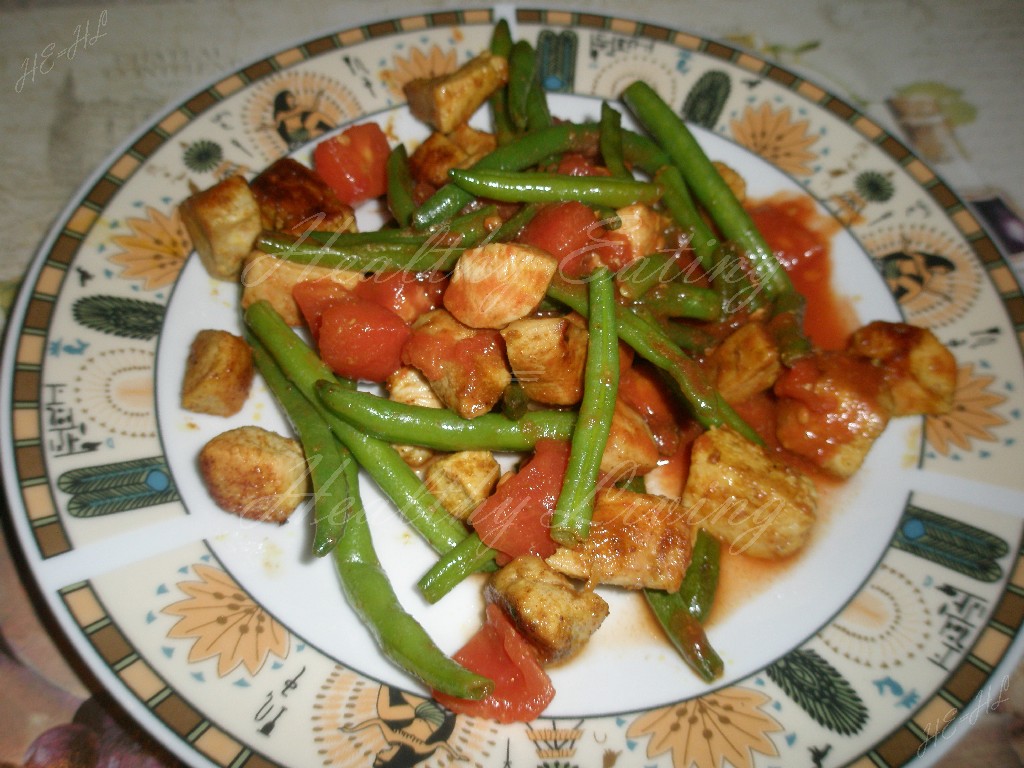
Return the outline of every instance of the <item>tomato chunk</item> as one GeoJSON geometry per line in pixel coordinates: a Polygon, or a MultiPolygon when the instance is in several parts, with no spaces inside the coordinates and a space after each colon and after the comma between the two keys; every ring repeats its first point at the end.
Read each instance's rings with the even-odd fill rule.
{"type": "Polygon", "coordinates": [[[331,279],[320,279],[298,282],[292,289],[292,295],[302,315],[314,341],[318,341],[320,328],[323,314],[328,308],[340,302],[351,300],[352,293],[348,288],[331,279]]]}
{"type": "Polygon", "coordinates": [[[349,292],[349,297],[326,308],[321,315],[318,344],[321,357],[335,373],[348,378],[381,383],[401,366],[401,349],[410,335],[410,328],[401,317],[388,309],[349,292]]]}
{"type": "Polygon", "coordinates": [[[390,148],[387,138],[380,126],[372,122],[352,126],[337,135],[320,142],[314,149],[313,162],[316,171],[343,203],[351,205],[383,195],[387,189],[386,163],[390,148]]]}
{"type": "Polygon", "coordinates": [[[432,693],[437,701],[454,712],[473,716],[490,718],[502,723],[531,721],[541,714],[554,697],[554,689],[533,648],[518,632],[502,610],[496,604],[488,604],[485,610],[485,624],[453,657],[469,669],[493,680],[495,686],[493,692],[485,698],[475,701],[456,698],[437,692],[432,693]]]}
{"type": "Polygon", "coordinates": [[[354,290],[355,294],[392,310],[410,324],[423,313],[440,307],[448,279],[441,273],[419,273],[397,270],[380,272],[368,277],[357,285],[354,290]]]}
{"type": "Polygon", "coordinates": [[[506,562],[520,555],[531,554],[546,557],[554,553],[557,545],[550,536],[550,518],[562,486],[567,468],[570,447],[567,442],[547,439],[537,441],[533,456],[516,474],[501,484],[497,490],[473,511],[470,521],[483,542],[500,552],[499,562],[506,562]]]}
{"type": "Polygon", "coordinates": [[[610,263],[616,254],[623,249],[626,243],[608,237],[608,233],[596,218],[592,209],[580,202],[572,201],[550,204],[542,207],[525,227],[518,238],[519,242],[538,247],[558,259],[560,273],[568,277],[578,277],[586,274],[599,262],[610,263]]]}

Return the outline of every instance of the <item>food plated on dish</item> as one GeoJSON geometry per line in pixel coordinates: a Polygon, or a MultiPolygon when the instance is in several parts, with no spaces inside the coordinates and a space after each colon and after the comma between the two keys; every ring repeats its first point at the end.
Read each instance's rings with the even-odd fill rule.
{"type": "MultiPolygon", "coordinates": [[[[447,224],[399,226],[384,197],[330,207],[317,228],[286,231],[287,205],[319,188],[316,149],[346,134],[407,152],[414,204],[447,183],[445,153],[473,155],[495,132],[488,104],[444,134],[410,113],[404,85],[453,73],[491,46],[492,13],[433,14],[335,33],[282,52],[210,86],[151,126],[84,191],[44,248],[14,314],[5,364],[5,484],[12,493],[12,518],[33,574],[72,643],[121,703],[187,762],[228,766],[254,760],[291,765],[470,759],[479,762],[803,764],[811,747],[840,761],[903,764],[944,741],[942,730],[974,695],[997,693],[1001,663],[1015,654],[1018,540],[1020,356],[1006,311],[1013,299],[986,236],[946,186],[873,122],[833,95],[747,52],[690,34],[623,19],[519,10],[512,31],[533,45],[553,126],[529,134],[582,140],[570,161],[506,169],[456,168],[457,188],[487,203],[470,205],[458,234],[447,224]],[[846,481],[792,454],[770,497],[791,499],[793,536],[750,535],[726,545],[675,514],[702,490],[701,527],[713,526],[732,490],[707,486],[722,475],[718,454],[749,458],[761,485],[776,453],[775,408],[751,409],[752,402],[805,398],[813,367],[781,362],[786,313],[761,290],[720,301],[744,271],[707,270],[694,258],[662,190],[674,180],[656,159],[672,145],[647,127],[622,95],[636,81],[646,82],[691,132],[804,297],[802,342],[824,377],[829,362],[878,357],[848,350],[851,333],[878,345],[873,329],[924,328],[955,354],[956,382],[948,414],[892,417],[846,481]],[[629,451],[614,462],[657,466],[622,478],[601,467],[568,508],[592,507],[588,547],[639,508],[654,512],[676,558],[652,570],[558,542],[555,553],[493,574],[489,547],[474,545],[487,523],[451,523],[493,487],[509,498],[572,443],[585,397],[586,340],[611,340],[606,327],[591,333],[590,290],[606,289],[599,262],[611,277],[617,353],[618,383],[609,437],[625,422],[638,428],[604,444],[629,451]],[[444,669],[496,608],[501,622],[531,584],[579,602],[571,624],[566,645],[539,634],[515,646],[542,664],[555,695],[538,718],[504,724],[441,706],[424,683],[388,658],[353,605],[412,627],[444,669]],[[265,374],[247,367],[252,331],[246,315],[295,340],[308,397],[323,419],[363,449],[358,487],[380,573],[368,564],[369,549],[333,545],[337,518],[316,526],[299,430],[285,416],[265,374]],[[713,607],[701,626],[722,672],[706,683],[671,644],[645,597],[676,584],[597,584],[598,580],[661,573],[690,589],[711,543],[719,552],[713,607]],[[221,433],[202,466],[239,467],[234,452],[277,446],[292,463],[299,502],[285,525],[227,513],[251,483],[204,483],[199,457],[221,433]],[[241,308],[242,280],[213,278],[199,258],[206,235],[186,229],[187,209],[209,190],[233,191],[251,226],[237,251],[268,301],[241,308]],[[442,399],[424,378],[439,374],[458,390],[451,343],[483,347],[501,348],[500,401],[442,399]],[[335,373],[347,361],[339,319],[358,306],[402,336],[399,381],[375,383],[395,354],[380,332],[355,361],[378,371],[335,373]],[[285,277],[327,270],[359,276],[333,293],[308,291],[334,321],[316,340],[285,277]],[[445,515],[421,517],[438,548],[407,522],[372,473],[391,474],[412,497],[426,484],[445,515]],[[541,279],[511,279],[522,266],[550,269],[552,234],[591,231],[533,308],[541,279]],[[749,360],[726,376],[733,353],[778,350],[783,376],[756,397],[734,389],[759,385],[749,360]],[[438,552],[466,540],[484,569],[433,595],[421,588],[474,562],[438,552]],[[520,203],[496,198],[549,182],[553,171],[577,199],[520,203]],[[380,587],[345,598],[335,558],[348,552],[347,570],[380,587]],[[210,387],[201,364],[231,359],[235,388],[210,387]],[[627,179],[605,160],[599,140],[615,136],[617,112],[627,179]],[[686,367],[686,377],[654,372],[658,350],[686,367]],[[514,212],[537,210],[516,236],[498,233],[514,212]],[[342,263],[355,249],[392,259],[369,267],[342,263]],[[798,549],[780,559],[753,555],[755,547],[780,545],[798,549]],[[377,274],[396,258],[419,279],[377,274]],[[559,331],[558,365],[536,355],[559,331]],[[267,226],[246,193],[278,211],[267,226]],[[634,261],[624,245],[630,232],[649,257],[634,261]],[[492,256],[510,271],[492,271],[465,269],[492,256]]],[[[863,399],[866,423],[893,406],[888,396],[863,399]]],[[[697,198],[712,234],[721,227],[697,198]]],[[[256,514],[287,517],[288,504],[256,514]]]]}

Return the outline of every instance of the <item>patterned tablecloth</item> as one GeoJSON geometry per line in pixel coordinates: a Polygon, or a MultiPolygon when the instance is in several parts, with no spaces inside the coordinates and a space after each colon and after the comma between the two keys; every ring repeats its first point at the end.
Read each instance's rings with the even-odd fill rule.
{"type": "MultiPolygon", "coordinates": [[[[0,314],[10,307],[22,274],[51,223],[90,173],[152,115],[176,103],[212,80],[268,53],[331,30],[425,10],[488,4],[381,0],[375,2],[231,0],[109,3],[81,0],[60,3],[0,0],[0,227],[5,241],[0,259],[0,314]]],[[[1024,52],[1024,7],[1016,0],[818,0],[650,1],[588,2],[594,12],[631,16],[719,38],[772,59],[833,91],[910,144],[973,207],[1020,275],[1024,275],[1024,226],[1016,215],[1024,201],[1024,52]]],[[[0,764],[47,765],[38,740],[50,729],[70,722],[124,741],[122,753],[146,765],[172,764],[159,748],[144,743],[84,670],[74,669],[30,599],[14,555],[0,543],[0,724],[0,764]]],[[[942,765],[1003,766],[1023,764],[1024,744],[1016,734],[1024,725],[1024,682],[1012,678],[1003,686],[998,707],[980,707],[974,722],[942,765]]]]}

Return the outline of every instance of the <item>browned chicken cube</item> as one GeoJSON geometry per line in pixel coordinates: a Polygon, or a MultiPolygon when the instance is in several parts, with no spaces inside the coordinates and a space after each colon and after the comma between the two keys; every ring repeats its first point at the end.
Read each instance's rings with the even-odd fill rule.
{"type": "Polygon", "coordinates": [[[195,193],[180,204],[179,212],[202,264],[212,277],[224,280],[236,280],[262,228],[260,209],[247,182],[242,176],[236,175],[223,180],[212,187],[195,193]]]}
{"type": "Polygon", "coordinates": [[[260,209],[264,229],[300,234],[312,230],[338,232],[355,231],[355,216],[352,208],[341,201],[330,187],[313,170],[293,159],[288,157],[277,160],[255,178],[250,185],[260,209]]]}
{"type": "Polygon", "coordinates": [[[527,640],[537,649],[543,663],[562,662],[578,654],[609,613],[605,600],[589,589],[577,589],[570,580],[548,567],[540,557],[528,555],[516,558],[491,576],[485,589],[485,595],[488,600],[500,606],[527,640]]]}
{"type": "Polygon", "coordinates": [[[460,124],[449,135],[434,131],[422,144],[415,149],[409,158],[409,168],[414,179],[425,182],[435,187],[440,187],[449,182],[448,172],[453,168],[467,169],[496,148],[496,141],[493,134],[476,130],[465,124],[460,124]]]}
{"type": "Polygon", "coordinates": [[[492,493],[501,473],[500,466],[491,452],[482,450],[466,450],[440,456],[428,465],[424,474],[424,485],[450,514],[461,520],[466,520],[475,507],[492,493]]]}
{"type": "Polygon", "coordinates": [[[501,330],[512,372],[530,399],[549,405],[566,406],[577,404],[582,396],[583,376],[587,350],[588,334],[585,322],[579,315],[571,314],[561,317],[530,317],[514,321],[501,330]]]}
{"type": "Polygon", "coordinates": [[[222,330],[206,329],[198,332],[191,345],[185,368],[181,392],[181,404],[184,409],[194,412],[222,416],[232,416],[242,408],[249,394],[254,374],[252,350],[243,338],[222,330]]]}
{"type": "Polygon", "coordinates": [[[678,590],[691,557],[692,530],[679,500],[651,494],[641,494],[622,489],[608,488],[598,491],[588,538],[574,547],[560,547],[547,560],[548,565],[567,576],[586,580],[590,585],[607,584],[633,589],[650,588],[673,592],[678,590]]]}
{"type": "Polygon", "coordinates": [[[666,220],[663,215],[648,206],[641,204],[634,204],[616,210],[620,223],[615,231],[615,237],[623,237],[630,247],[630,259],[635,260],[662,250],[666,244],[666,220]]]}
{"type": "Polygon", "coordinates": [[[491,243],[464,251],[455,266],[443,299],[445,308],[459,321],[473,328],[502,329],[510,323],[525,317],[534,311],[543,299],[557,267],[556,259],[540,249],[527,245],[503,243],[491,243]]]}
{"type": "Polygon", "coordinates": [[[412,326],[412,332],[403,349],[403,364],[414,366],[423,374],[438,397],[444,405],[464,418],[471,418],[489,412],[498,402],[512,378],[505,361],[503,340],[496,331],[471,328],[461,323],[445,310],[432,310],[420,316],[412,326]]]}
{"type": "Polygon", "coordinates": [[[463,65],[454,72],[437,77],[416,79],[406,84],[404,88],[410,111],[414,116],[445,134],[452,132],[461,124],[465,123],[492,93],[507,82],[508,74],[507,59],[485,51],[463,65]]]}
{"type": "Polygon", "coordinates": [[[728,427],[710,429],[698,437],[692,447],[691,463],[683,497],[686,514],[693,527],[701,527],[731,547],[733,551],[764,559],[779,559],[794,554],[808,542],[816,518],[817,492],[810,478],[778,461],[765,450],[728,427]]]}
{"type": "Polygon", "coordinates": [[[308,494],[308,474],[302,449],[296,441],[256,426],[245,426],[222,433],[206,443],[199,455],[200,473],[213,500],[222,509],[248,519],[284,523],[308,494]]]}
{"type": "Polygon", "coordinates": [[[874,442],[885,429],[892,411],[892,403],[883,370],[864,357],[846,352],[818,352],[797,361],[779,377],[774,388],[778,399],[776,433],[782,447],[807,459],[833,475],[843,478],[849,477],[857,471],[874,442]]]}
{"type": "Polygon", "coordinates": [[[711,353],[711,364],[714,370],[716,388],[727,402],[734,404],[771,388],[782,371],[780,353],[772,335],[762,323],[754,321],[744,324],[727,336],[711,353]]]}
{"type": "MultiPolygon", "coordinates": [[[[395,402],[426,407],[443,408],[443,404],[434,392],[429,383],[419,370],[411,366],[403,366],[390,375],[385,383],[389,399],[395,402]]],[[[408,465],[417,469],[423,467],[435,456],[435,452],[431,449],[420,446],[403,444],[396,444],[392,446],[408,465]]]]}
{"type": "Polygon", "coordinates": [[[303,325],[304,319],[291,290],[300,282],[316,280],[332,280],[350,289],[363,279],[360,272],[293,262],[258,251],[252,252],[241,275],[242,290],[241,303],[243,310],[260,300],[267,300],[288,325],[295,326],[303,325]]]}
{"type": "Polygon", "coordinates": [[[646,421],[638,411],[619,397],[615,404],[609,436],[601,461],[600,471],[617,481],[645,475],[656,467],[660,458],[659,448],[646,421]]]}
{"type": "Polygon", "coordinates": [[[885,381],[890,391],[894,416],[921,414],[943,414],[951,411],[957,376],[956,361],[950,350],[941,343],[930,330],[903,323],[875,321],[857,330],[852,336],[848,347],[851,352],[870,358],[883,369],[885,381]]]}

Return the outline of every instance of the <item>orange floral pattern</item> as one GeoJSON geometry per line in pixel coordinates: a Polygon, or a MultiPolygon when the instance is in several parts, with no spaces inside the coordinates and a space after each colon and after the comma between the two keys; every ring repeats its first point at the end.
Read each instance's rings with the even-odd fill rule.
{"type": "Polygon", "coordinates": [[[954,446],[964,451],[972,451],[972,440],[991,442],[998,440],[990,428],[1006,424],[1006,419],[994,412],[994,408],[1007,400],[1004,396],[987,391],[996,377],[989,375],[974,376],[974,364],[968,364],[958,368],[957,382],[952,409],[948,414],[926,417],[925,437],[928,444],[940,455],[947,456],[954,446]]]}
{"type": "Polygon", "coordinates": [[[393,69],[385,69],[380,74],[382,80],[396,98],[404,99],[404,85],[415,79],[439,76],[455,71],[457,67],[457,57],[455,49],[442,50],[436,43],[426,53],[417,47],[411,48],[408,57],[393,56],[393,69]]]}
{"type": "Polygon", "coordinates": [[[817,136],[808,134],[809,120],[793,120],[791,108],[787,106],[777,112],[765,101],[756,110],[749,106],[745,108],[741,118],[731,121],[731,130],[736,141],[787,173],[794,175],[808,175],[814,172],[810,164],[819,155],[809,149],[817,140],[817,136]]]}
{"type": "Polygon", "coordinates": [[[754,752],[776,757],[779,753],[769,735],[784,730],[779,722],[759,708],[771,700],[761,692],[739,687],[734,687],[642,714],[628,727],[627,736],[636,739],[648,737],[647,757],[652,759],[671,751],[673,767],[684,768],[694,765],[711,768],[729,765],[739,768],[751,768],[754,763],[754,752]]]}
{"type": "Polygon", "coordinates": [[[181,581],[176,586],[189,597],[164,608],[163,612],[180,618],[167,634],[172,638],[190,638],[195,640],[189,652],[188,662],[195,663],[211,658],[217,658],[217,675],[224,677],[240,665],[244,665],[251,675],[257,674],[271,654],[285,659],[289,651],[289,635],[286,628],[270,617],[225,571],[196,563],[194,570],[200,581],[181,581]]]}
{"type": "Polygon", "coordinates": [[[154,290],[173,284],[192,250],[191,240],[176,208],[170,217],[151,207],[146,208],[146,218],[130,218],[126,221],[133,234],[116,236],[112,241],[125,250],[109,257],[110,262],[124,267],[121,276],[130,279],[142,280],[144,289],[154,290]]]}

